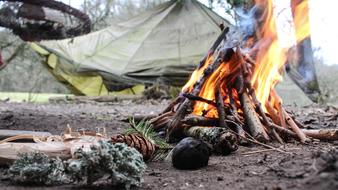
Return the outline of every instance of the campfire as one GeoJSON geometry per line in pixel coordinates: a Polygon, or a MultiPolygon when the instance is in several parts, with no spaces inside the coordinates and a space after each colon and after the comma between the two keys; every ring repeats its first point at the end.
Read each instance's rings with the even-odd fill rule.
{"type": "MultiPolygon", "coordinates": [[[[273,5],[272,0],[256,0],[255,4],[256,12],[256,31],[255,35],[245,40],[234,43],[228,29],[224,29],[222,33],[213,45],[183,88],[180,95],[160,114],[149,121],[157,131],[166,128],[168,138],[184,135],[189,128],[196,126],[210,127],[214,126],[229,129],[239,139],[260,142],[276,141],[283,143],[291,138],[298,140],[303,143],[307,141],[309,137],[317,136],[303,129],[302,125],[283,107],[282,100],[278,95],[275,89],[276,84],[281,81],[284,67],[288,60],[288,54],[291,48],[281,48],[276,25],[276,16],[273,11],[273,5]]],[[[292,4],[293,16],[295,20],[296,42],[299,43],[310,35],[308,18],[303,15],[304,11],[308,11],[308,1],[300,1],[292,4]]]]}

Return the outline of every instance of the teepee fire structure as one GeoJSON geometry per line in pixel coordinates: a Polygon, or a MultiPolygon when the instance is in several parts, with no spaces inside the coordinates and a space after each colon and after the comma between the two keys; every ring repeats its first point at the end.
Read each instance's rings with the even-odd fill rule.
{"type": "MultiPolygon", "coordinates": [[[[259,15],[256,22],[256,32],[255,37],[237,43],[230,37],[226,37],[229,29],[224,29],[222,33],[209,51],[196,70],[192,74],[190,79],[183,88],[181,94],[158,116],[149,120],[155,129],[167,128],[167,137],[172,137],[182,133],[184,130],[193,126],[216,126],[224,128],[230,128],[239,137],[250,138],[260,142],[264,142],[275,140],[282,143],[291,138],[298,140],[303,143],[307,141],[308,137],[313,137],[315,136],[302,128],[302,124],[292,117],[288,111],[282,106],[282,100],[275,91],[275,86],[282,78],[282,74],[284,66],[287,61],[287,53],[290,48],[281,48],[276,27],[276,17],[273,11],[273,0],[255,0],[255,6],[259,15]],[[252,40],[256,42],[251,45],[252,40]]],[[[297,28],[296,41],[300,42],[310,35],[308,19],[303,19],[302,13],[304,7],[308,7],[308,1],[303,1],[296,5],[295,14],[297,26],[303,28],[297,28]]]]}

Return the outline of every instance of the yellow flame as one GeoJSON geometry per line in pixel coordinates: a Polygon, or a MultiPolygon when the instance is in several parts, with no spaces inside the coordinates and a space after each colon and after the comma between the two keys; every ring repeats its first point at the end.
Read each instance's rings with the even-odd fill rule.
{"type": "MultiPolygon", "coordinates": [[[[251,81],[254,87],[258,99],[264,106],[269,99],[271,89],[274,89],[276,85],[282,78],[280,71],[284,64],[286,63],[287,59],[286,55],[287,49],[282,48],[279,43],[277,32],[276,23],[276,18],[273,12],[273,4],[272,0],[257,0],[258,5],[266,5],[265,14],[265,22],[261,30],[261,38],[258,45],[260,46],[256,59],[256,63],[257,65],[255,70],[251,81]],[[263,4],[263,2],[267,2],[263,4]]],[[[297,42],[301,41],[310,35],[310,30],[308,13],[308,0],[300,1],[293,5],[294,11],[293,10],[296,33],[297,42]]],[[[270,101],[274,101],[275,96],[272,96],[270,101]]]]}
{"type": "Polygon", "coordinates": [[[292,3],[292,8],[294,16],[294,22],[296,34],[297,43],[303,40],[309,36],[310,36],[311,29],[310,31],[309,9],[309,5],[308,0],[305,0],[301,1],[297,0],[292,3]]]}
{"type": "MultiPolygon", "coordinates": [[[[258,50],[256,57],[256,63],[251,80],[251,83],[255,91],[258,101],[260,101],[265,111],[266,111],[265,105],[269,102],[273,104],[281,101],[278,95],[270,94],[274,90],[275,86],[282,78],[280,72],[287,59],[286,52],[289,50],[281,47],[279,41],[277,32],[276,17],[273,11],[273,0],[256,0],[255,2],[258,7],[264,8],[264,12],[262,16],[263,23],[260,24],[258,33],[259,35],[259,41],[257,42],[258,50]]],[[[225,84],[225,86],[232,83],[234,79],[237,75],[240,67],[240,63],[237,56],[233,56],[227,63],[222,63],[220,67],[215,71],[211,75],[205,82],[198,96],[210,100],[215,100],[215,93],[218,82],[225,84]]],[[[296,0],[296,4],[292,4],[294,17],[296,35],[297,43],[310,35],[310,28],[308,14],[308,0],[296,0]]],[[[182,89],[183,92],[191,92],[195,84],[209,65],[213,63],[213,57],[209,56],[202,67],[194,71],[190,79],[182,89]]],[[[201,102],[195,102],[193,113],[198,115],[202,115],[204,111],[208,111],[205,116],[210,117],[218,117],[218,113],[216,108],[209,104],[201,102]]],[[[227,95],[227,88],[222,88],[221,90],[224,97],[227,95]]],[[[226,98],[223,102],[228,103],[230,99],[226,98]]],[[[237,94],[235,100],[237,104],[239,104],[237,94]]]]}
{"type": "Polygon", "coordinates": [[[204,65],[200,68],[195,70],[192,74],[188,82],[183,86],[182,91],[183,92],[191,92],[192,89],[194,85],[202,74],[203,74],[204,70],[208,67],[208,65],[212,63],[213,59],[212,56],[208,56],[204,65]]]}
{"type": "MultiPolygon", "coordinates": [[[[268,3],[266,9],[264,21],[265,21],[261,29],[261,38],[258,45],[260,46],[259,50],[257,54],[256,63],[257,65],[255,69],[252,77],[251,82],[255,90],[257,98],[264,106],[267,101],[270,95],[270,90],[275,87],[278,81],[282,78],[279,72],[281,67],[284,65],[286,61],[285,51],[282,47],[281,49],[278,39],[276,24],[276,19],[273,13],[273,7],[272,0],[268,0],[268,3]]],[[[262,1],[257,2],[262,4],[262,1]]]]}

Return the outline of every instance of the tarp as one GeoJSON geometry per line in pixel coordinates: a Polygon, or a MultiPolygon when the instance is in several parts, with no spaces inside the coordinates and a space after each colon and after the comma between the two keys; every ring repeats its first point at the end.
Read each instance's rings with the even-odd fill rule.
{"type": "Polygon", "coordinates": [[[153,9],[124,22],[113,25],[107,28],[84,36],[58,41],[44,41],[37,44],[32,44],[33,48],[42,55],[46,57],[44,64],[48,67],[50,71],[59,81],[65,83],[75,94],[94,95],[105,95],[114,90],[119,90],[136,84],[159,83],[164,83],[172,85],[183,85],[191,73],[221,32],[218,24],[222,23],[226,26],[230,26],[231,24],[202,4],[195,0],[174,0],[158,6],[153,9]]]}

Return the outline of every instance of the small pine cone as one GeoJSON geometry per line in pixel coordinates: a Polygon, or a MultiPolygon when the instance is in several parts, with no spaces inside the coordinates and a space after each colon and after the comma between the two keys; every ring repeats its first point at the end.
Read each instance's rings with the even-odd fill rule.
{"type": "Polygon", "coordinates": [[[135,148],[137,150],[142,154],[145,161],[147,161],[152,158],[156,150],[156,145],[151,142],[147,139],[140,135],[135,133],[136,134],[130,134],[126,135],[122,134],[117,134],[112,136],[111,139],[113,143],[124,143],[131,147],[135,148]]]}

